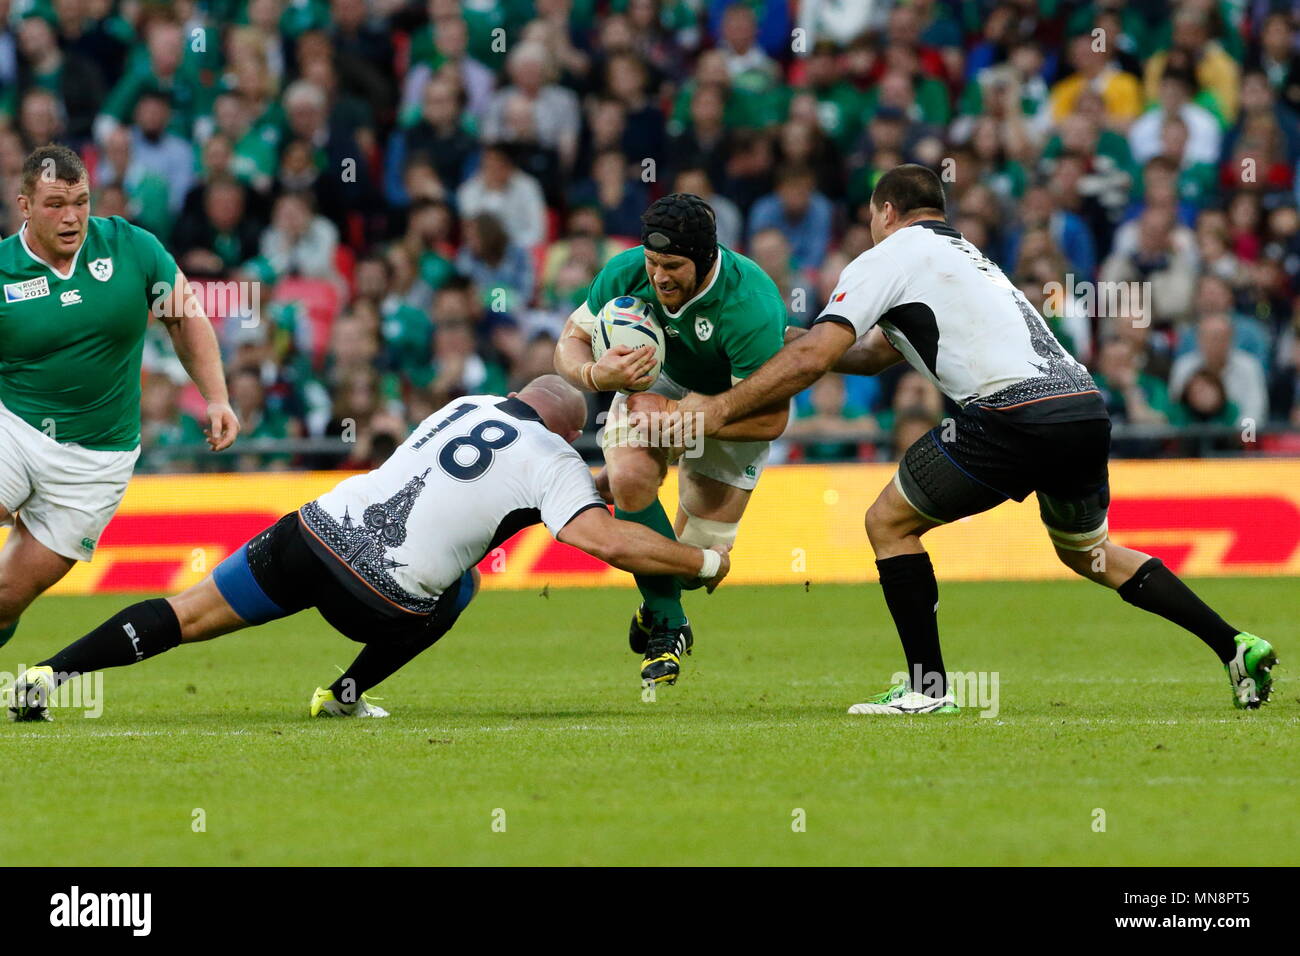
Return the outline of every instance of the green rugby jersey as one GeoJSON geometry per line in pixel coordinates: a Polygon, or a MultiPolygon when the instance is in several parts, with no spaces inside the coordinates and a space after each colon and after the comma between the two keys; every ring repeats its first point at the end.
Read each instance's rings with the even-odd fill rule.
{"type": "Polygon", "coordinates": [[[174,283],[178,265],[154,235],[120,218],[90,217],[85,240],[65,278],[30,252],[21,232],[0,242],[0,395],[0,401],[11,413],[60,442],[98,450],[132,450],[140,443],[141,354],[152,302],[174,283]]]}
{"type": "Polygon", "coordinates": [[[658,299],[646,271],[643,247],[639,246],[612,257],[592,282],[587,294],[587,306],[597,315],[606,303],[621,295],[635,295],[651,305],[666,334],[665,374],[680,385],[703,394],[718,394],[755,371],[783,347],[787,311],[775,284],[755,262],[719,244],[720,264],[710,285],[685,304],[676,316],[668,313],[658,299]]]}

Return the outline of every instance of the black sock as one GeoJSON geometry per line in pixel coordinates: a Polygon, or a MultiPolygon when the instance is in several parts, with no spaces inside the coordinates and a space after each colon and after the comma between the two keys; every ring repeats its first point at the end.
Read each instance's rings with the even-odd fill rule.
{"type": "Polygon", "coordinates": [[[436,639],[428,641],[366,644],[348,669],[329,688],[339,702],[347,704],[357,703],[363,693],[380,683],[434,643],[436,639]]]}
{"type": "Polygon", "coordinates": [[[1198,636],[1227,664],[1236,654],[1235,635],[1239,632],[1227,623],[1176,576],[1157,558],[1151,558],[1143,564],[1131,578],[1116,590],[1124,601],[1142,609],[1161,616],[1198,636]]]}
{"type": "Polygon", "coordinates": [[[180,622],[167,600],[155,599],[131,605],[89,633],[42,662],[38,666],[51,666],[56,674],[81,674],[106,668],[136,663],[175,647],[181,642],[180,622]]]}
{"type": "Polygon", "coordinates": [[[940,647],[936,615],[938,599],[937,583],[929,556],[922,552],[891,557],[876,562],[885,599],[896,626],[907,659],[912,689],[932,697],[941,697],[946,691],[946,676],[940,647]]]}

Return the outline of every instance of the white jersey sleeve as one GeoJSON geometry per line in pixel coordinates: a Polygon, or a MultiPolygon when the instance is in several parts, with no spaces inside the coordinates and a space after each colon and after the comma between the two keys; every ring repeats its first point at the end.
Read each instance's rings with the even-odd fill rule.
{"type": "Polygon", "coordinates": [[[886,313],[904,301],[907,286],[906,273],[883,246],[877,245],[861,255],[842,270],[838,283],[826,306],[814,322],[835,321],[852,327],[859,339],[873,328],[886,313]]]}
{"type": "Polygon", "coordinates": [[[557,456],[549,461],[546,467],[537,469],[537,479],[540,483],[537,493],[541,520],[553,536],[557,536],[566,524],[580,513],[590,508],[606,506],[598,492],[589,468],[575,451],[570,455],[557,456]]]}

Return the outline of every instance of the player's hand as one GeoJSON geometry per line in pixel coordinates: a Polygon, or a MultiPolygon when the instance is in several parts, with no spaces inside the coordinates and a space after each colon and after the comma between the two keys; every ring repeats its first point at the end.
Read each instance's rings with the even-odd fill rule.
{"type": "Polygon", "coordinates": [[[630,396],[627,401],[628,424],[635,434],[649,442],[651,447],[667,450],[680,449],[683,444],[679,417],[675,414],[676,402],[664,396],[648,392],[640,392],[630,396]]]}
{"type": "Polygon", "coordinates": [[[211,427],[203,429],[207,442],[213,452],[223,451],[234,443],[240,430],[240,424],[234,411],[228,403],[220,402],[208,403],[207,411],[211,427]]]}
{"type": "Polygon", "coordinates": [[[729,572],[730,568],[730,561],[729,556],[730,546],[726,545],[715,545],[710,549],[718,552],[721,556],[721,564],[717,575],[705,581],[706,591],[711,594],[722,582],[729,572]]]}
{"type": "Polygon", "coordinates": [[[593,380],[601,391],[625,390],[634,391],[649,387],[654,381],[655,352],[653,346],[647,345],[634,349],[624,345],[615,345],[605,352],[592,370],[593,380]]]}
{"type": "Polygon", "coordinates": [[[677,403],[676,412],[684,420],[691,419],[690,426],[693,434],[711,437],[726,424],[720,418],[713,406],[712,397],[691,391],[677,403]]]}

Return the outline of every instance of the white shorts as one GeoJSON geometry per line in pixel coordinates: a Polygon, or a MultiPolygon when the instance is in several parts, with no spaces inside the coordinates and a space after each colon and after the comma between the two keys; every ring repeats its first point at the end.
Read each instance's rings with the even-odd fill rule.
{"type": "Polygon", "coordinates": [[[45,548],[70,559],[90,561],[97,541],[120,504],[140,452],[139,448],[128,451],[100,451],[57,442],[0,405],[0,506],[11,516],[3,522],[12,525],[12,515],[20,514],[24,525],[45,548]]]}
{"type": "MultiPolygon", "coordinates": [[[[756,486],[770,452],[770,441],[732,441],[704,438],[700,449],[687,449],[676,462],[680,469],[744,490],[752,491],[756,486]]],[[[620,424],[625,421],[623,409],[629,397],[626,393],[618,392],[611,404],[608,418],[609,426],[602,431],[601,442],[603,448],[629,443],[628,429],[620,424]]],[[[682,398],[690,391],[661,373],[653,385],[645,391],[674,400],[682,398]]]]}

